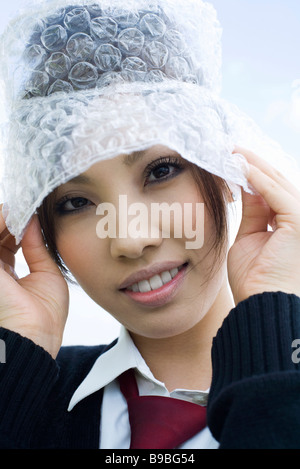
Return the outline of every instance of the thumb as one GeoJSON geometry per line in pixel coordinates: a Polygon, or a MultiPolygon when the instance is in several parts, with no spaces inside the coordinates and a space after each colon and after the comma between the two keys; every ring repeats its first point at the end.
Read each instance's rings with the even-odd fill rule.
{"type": "Polygon", "coordinates": [[[60,270],[51,257],[45,245],[44,240],[42,235],[41,226],[37,215],[35,214],[30,221],[23,238],[21,242],[22,251],[31,273],[38,272],[60,273],[60,270]]]}

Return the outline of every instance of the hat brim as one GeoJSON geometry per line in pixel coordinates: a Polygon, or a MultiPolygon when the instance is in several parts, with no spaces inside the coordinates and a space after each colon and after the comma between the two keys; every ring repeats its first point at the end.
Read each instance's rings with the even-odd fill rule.
{"type": "Polygon", "coordinates": [[[276,144],[271,144],[250,119],[233,106],[204,88],[196,85],[171,80],[163,83],[141,83],[125,84],[67,94],[63,93],[22,101],[15,110],[11,123],[7,150],[9,157],[4,179],[5,215],[7,227],[19,243],[31,217],[44,200],[54,189],[90,168],[95,163],[124,154],[140,151],[158,144],[163,145],[177,152],[186,160],[234,185],[240,186],[251,192],[246,179],[247,163],[243,156],[231,153],[237,144],[262,152],[266,158],[287,169],[286,156],[276,144]]]}

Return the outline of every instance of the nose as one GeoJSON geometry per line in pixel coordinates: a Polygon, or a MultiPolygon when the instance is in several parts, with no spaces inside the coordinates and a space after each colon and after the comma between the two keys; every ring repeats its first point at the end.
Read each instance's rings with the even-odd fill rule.
{"type": "Polygon", "coordinates": [[[141,238],[135,239],[131,238],[123,239],[117,238],[111,241],[111,255],[114,259],[124,257],[131,259],[137,259],[143,256],[146,249],[160,245],[161,244],[153,241],[160,241],[158,240],[154,240],[146,238],[141,238]]]}
{"type": "Polygon", "coordinates": [[[139,194],[132,193],[130,198],[126,195],[122,195],[118,194],[118,197],[111,197],[111,203],[102,203],[97,208],[97,215],[106,216],[97,223],[96,231],[99,238],[109,238],[110,253],[114,259],[123,257],[124,258],[136,259],[142,256],[146,249],[158,247],[161,245],[163,238],[159,218],[151,219],[151,204],[147,203],[137,202],[139,194]],[[109,224],[109,230],[106,229],[109,224]]]}
{"type": "Polygon", "coordinates": [[[126,237],[117,237],[110,240],[110,248],[111,256],[115,259],[122,258],[137,259],[143,256],[146,250],[160,246],[162,242],[162,238],[160,237],[157,238],[145,236],[142,235],[138,237],[133,237],[129,235],[126,237]]]}
{"type": "Polygon", "coordinates": [[[118,221],[117,223],[118,229],[115,237],[110,240],[110,244],[111,256],[114,258],[126,257],[132,259],[137,259],[143,255],[145,250],[151,248],[159,247],[162,242],[162,235],[158,225],[154,231],[152,229],[150,213],[149,207],[140,203],[132,203],[127,210],[127,205],[123,207],[125,210],[121,210],[119,205],[118,221]]]}

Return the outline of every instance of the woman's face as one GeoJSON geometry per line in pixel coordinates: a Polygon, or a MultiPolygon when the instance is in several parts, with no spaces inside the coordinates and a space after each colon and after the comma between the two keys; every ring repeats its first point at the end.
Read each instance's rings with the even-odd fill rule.
{"type": "Polygon", "coordinates": [[[197,325],[212,307],[224,283],[226,271],[225,261],[211,273],[215,262],[215,253],[212,248],[215,237],[215,226],[205,206],[203,220],[202,211],[196,209],[203,201],[190,170],[190,165],[175,152],[158,145],[147,150],[129,155],[121,155],[111,160],[97,163],[80,176],[59,187],[56,192],[55,207],[56,245],[62,259],[80,285],[92,299],[110,313],[130,331],[139,336],[151,338],[166,338],[183,333],[197,325]],[[173,212],[166,210],[160,218],[154,217],[153,209],[163,202],[165,208],[177,203],[176,212],[186,213],[188,207],[192,220],[191,228],[204,231],[204,242],[187,247],[187,218],[175,216],[173,212]],[[164,224],[168,214],[172,213],[169,232],[164,224]],[[110,237],[105,236],[109,229],[110,237]],[[131,205],[136,203],[143,204],[138,206],[131,205]]]}

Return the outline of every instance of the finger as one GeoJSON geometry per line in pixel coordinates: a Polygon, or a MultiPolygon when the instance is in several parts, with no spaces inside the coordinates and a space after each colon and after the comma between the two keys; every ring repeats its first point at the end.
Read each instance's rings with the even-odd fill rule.
{"type": "Polygon", "coordinates": [[[6,237],[9,233],[8,229],[7,228],[3,214],[2,207],[3,209],[3,204],[0,204],[0,241],[6,237]]]}
{"type": "Polygon", "coordinates": [[[239,153],[245,157],[249,164],[255,166],[267,175],[272,179],[277,182],[288,192],[292,195],[296,197],[300,200],[300,193],[294,185],[290,181],[285,178],[283,174],[263,159],[253,152],[238,146],[236,146],[232,154],[239,153]]]}
{"type": "Polygon", "coordinates": [[[297,199],[279,183],[256,167],[250,164],[249,166],[248,181],[263,198],[276,215],[276,220],[278,227],[281,220],[289,220],[292,222],[300,225],[300,201],[297,199]]]}
{"type": "Polygon", "coordinates": [[[15,261],[15,255],[18,250],[20,246],[16,244],[14,236],[9,232],[6,226],[4,218],[2,212],[2,204],[0,207],[0,258],[4,263],[8,264],[12,267],[14,267],[15,261]]]}
{"type": "Polygon", "coordinates": [[[7,264],[1,260],[0,261],[0,267],[3,271],[7,273],[15,280],[19,280],[19,278],[16,273],[14,268],[11,265],[7,264]]]}
{"type": "Polygon", "coordinates": [[[6,264],[11,265],[9,266],[14,267],[15,265],[15,253],[9,249],[5,248],[7,247],[0,246],[0,260],[6,264]]]}
{"type": "Polygon", "coordinates": [[[41,272],[60,273],[59,269],[51,257],[44,243],[40,224],[37,215],[34,215],[31,220],[27,228],[21,243],[22,248],[24,257],[28,265],[29,269],[31,273],[36,272],[41,272]]]}
{"type": "Polygon", "coordinates": [[[10,233],[8,233],[8,235],[2,237],[2,240],[0,240],[0,246],[10,251],[15,255],[19,249],[20,247],[20,243],[18,246],[16,243],[15,237],[10,233]]]}
{"type": "Polygon", "coordinates": [[[0,241],[1,245],[5,244],[9,244],[9,248],[15,251],[15,252],[20,248],[20,244],[16,245],[15,238],[10,232],[7,227],[6,224],[2,209],[4,204],[0,204],[0,241]]]}
{"type": "Polygon", "coordinates": [[[268,223],[270,215],[270,208],[263,198],[259,195],[252,195],[244,191],[243,190],[242,197],[242,218],[238,233],[237,235],[237,239],[246,235],[258,232],[264,232],[268,230],[268,223]]]}
{"type": "Polygon", "coordinates": [[[6,236],[7,237],[9,235],[9,231],[7,227],[0,233],[0,241],[4,240],[6,236]]]}

